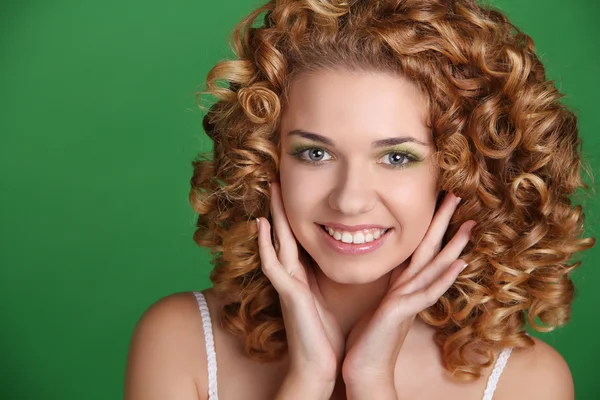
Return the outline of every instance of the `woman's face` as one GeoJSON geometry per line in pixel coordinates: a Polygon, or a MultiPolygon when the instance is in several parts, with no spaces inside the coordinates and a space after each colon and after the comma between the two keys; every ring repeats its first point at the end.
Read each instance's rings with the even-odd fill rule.
{"type": "Polygon", "coordinates": [[[327,277],[338,283],[365,283],[375,281],[408,259],[425,235],[434,213],[438,194],[436,190],[437,170],[433,161],[434,144],[430,129],[426,125],[424,100],[414,84],[400,76],[377,72],[354,72],[335,70],[300,76],[291,84],[288,101],[282,117],[280,180],[283,202],[289,223],[298,241],[313,258],[327,277]]]}

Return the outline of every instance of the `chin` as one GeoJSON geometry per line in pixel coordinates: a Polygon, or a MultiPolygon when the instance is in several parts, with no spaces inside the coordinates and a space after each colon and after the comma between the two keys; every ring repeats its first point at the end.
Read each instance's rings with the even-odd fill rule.
{"type": "Polygon", "coordinates": [[[338,259],[334,261],[327,259],[330,257],[313,257],[321,272],[330,280],[338,284],[353,285],[359,285],[372,283],[377,281],[391,272],[399,264],[389,265],[380,264],[376,269],[371,265],[377,261],[370,262],[366,260],[362,262],[355,261],[349,262],[338,259]]]}

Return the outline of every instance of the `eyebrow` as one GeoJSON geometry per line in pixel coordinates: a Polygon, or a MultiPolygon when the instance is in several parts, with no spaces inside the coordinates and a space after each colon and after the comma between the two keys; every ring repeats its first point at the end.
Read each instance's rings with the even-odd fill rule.
{"type": "MultiPolygon", "coordinates": [[[[417,139],[410,136],[401,136],[399,137],[392,137],[375,141],[370,146],[375,149],[384,147],[388,147],[401,144],[408,142],[415,143],[424,146],[428,147],[430,145],[417,139]]],[[[335,147],[334,142],[330,139],[326,137],[312,132],[308,132],[300,129],[296,129],[289,132],[287,136],[297,136],[316,142],[335,147]]]]}

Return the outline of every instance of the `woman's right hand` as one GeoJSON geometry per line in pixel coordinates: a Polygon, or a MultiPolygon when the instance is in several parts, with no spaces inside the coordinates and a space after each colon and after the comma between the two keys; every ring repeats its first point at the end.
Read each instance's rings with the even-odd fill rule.
{"type": "MultiPolygon", "coordinates": [[[[269,221],[264,218],[257,219],[259,252],[263,271],[279,294],[288,345],[288,351],[290,366],[286,380],[290,386],[297,386],[305,390],[309,389],[304,385],[313,385],[317,384],[318,388],[313,388],[315,392],[323,393],[333,390],[344,353],[344,338],[336,319],[325,307],[312,269],[301,261],[297,242],[289,225],[283,206],[279,183],[271,183],[271,213],[273,221],[276,246],[272,242],[270,233],[271,227],[269,221]]],[[[326,399],[330,396],[324,393],[326,399]]],[[[290,388],[289,393],[294,393],[290,388]]]]}

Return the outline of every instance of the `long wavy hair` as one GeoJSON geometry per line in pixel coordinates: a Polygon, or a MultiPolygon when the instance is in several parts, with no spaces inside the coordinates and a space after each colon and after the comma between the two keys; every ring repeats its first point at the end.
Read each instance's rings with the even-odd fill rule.
{"type": "Polygon", "coordinates": [[[483,367],[491,366],[499,349],[506,347],[525,348],[534,345],[524,328],[527,322],[538,331],[548,331],[568,321],[575,290],[569,273],[581,263],[569,261],[574,253],[593,247],[593,238],[582,238],[584,218],[582,207],[572,202],[576,190],[589,187],[582,180],[581,144],[575,115],[564,106],[554,83],[547,79],[531,38],[512,25],[502,12],[479,5],[473,0],[271,0],[247,16],[234,30],[231,42],[236,58],[217,63],[207,75],[206,90],[197,93],[198,105],[207,93],[214,99],[203,120],[205,132],[214,141],[213,155],[199,155],[195,160],[189,201],[198,215],[194,241],[212,250],[214,268],[210,276],[215,289],[224,300],[221,323],[230,332],[245,338],[247,355],[265,363],[279,358],[288,349],[277,292],[260,270],[255,217],[270,217],[268,182],[278,177],[278,127],[290,81],[300,74],[339,68],[363,71],[383,71],[401,74],[415,83],[424,95],[436,147],[435,157],[440,170],[439,190],[452,192],[463,199],[449,227],[446,240],[468,219],[477,220],[472,239],[462,256],[470,265],[436,304],[420,313],[421,318],[436,329],[436,341],[442,349],[444,367],[460,380],[479,379],[483,367]]]}

